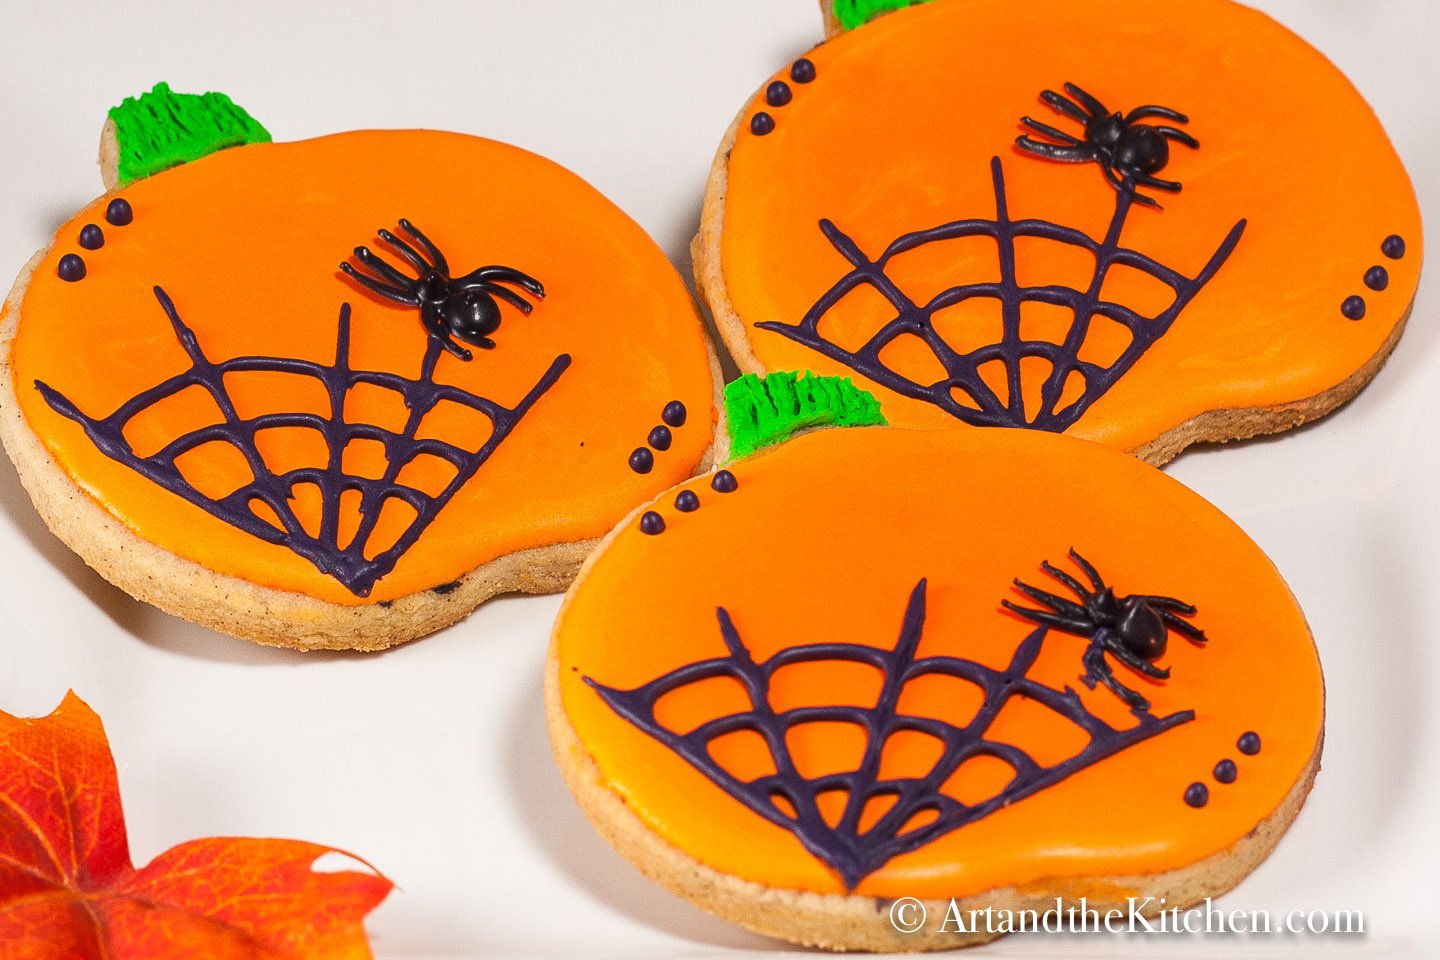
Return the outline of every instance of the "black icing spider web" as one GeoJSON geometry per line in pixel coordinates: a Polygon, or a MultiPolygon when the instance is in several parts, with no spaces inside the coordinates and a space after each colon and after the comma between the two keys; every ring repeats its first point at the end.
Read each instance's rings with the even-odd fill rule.
{"type": "Polygon", "coordinates": [[[921,579],[911,593],[896,646],[890,650],[852,643],[819,643],[785,648],[764,661],[755,662],[723,607],[716,614],[729,655],[688,664],[632,690],[619,690],[585,678],[613,710],[678,754],[757,815],[792,832],[811,853],[837,871],[848,889],[889,861],[1050,786],[1114,754],[1194,718],[1193,710],[1160,717],[1139,710],[1135,726],[1117,730],[1088,711],[1073,688],[1055,689],[1026,676],[1041,651],[1048,629],[1040,626],[1017,645],[1008,667],[1000,671],[966,658],[946,656],[915,658],[925,619],[926,581],[921,579]],[[883,686],[874,706],[809,706],[777,711],[770,705],[770,681],[777,670],[788,665],[819,661],[845,661],[871,665],[883,672],[883,686]],[[1052,765],[1041,764],[1019,746],[988,738],[989,727],[1012,696],[1036,702],[1085,732],[1089,742],[1077,753],[1052,765]],[[807,778],[798,773],[786,736],[798,724],[841,721],[864,729],[866,748],[857,770],[807,778]],[[731,677],[744,686],[752,708],[709,721],[686,734],[675,733],[656,719],[656,703],[666,694],[715,677],[731,677]],[[899,696],[907,683],[927,675],[949,676],[974,683],[985,695],[977,714],[964,726],[898,711],[899,696]],[[924,776],[883,778],[879,774],[886,739],[901,730],[927,734],[944,745],[941,756],[924,776]],[[713,740],[738,731],[753,731],[765,739],[776,773],[742,781],[718,763],[710,753],[713,740]],[[968,804],[944,792],[945,783],[965,762],[980,755],[996,758],[1014,770],[1009,784],[988,799],[968,804]],[[833,825],[822,815],[818,797],[839,790],[846,798],[843,812],[833,825]],[[877,798],[894,798],[893,805],[871,825],[861,826],[867,805],[877,798]],[[916,827],[910,822],[922,813],[934,818],[916,827]]]}
{"type": "Polygon", "coordinates": [[[936,405],[963,422],[976,425],[1026,427],[1055,432],[1066,430],[1155,343],[1228,259],[1247,223],[1239,220],[1196,276],[1189,277],[1119,243],[1121,231],[1135,197],[1131,190],[1117,190],[1113,218],[1103,239],[1097,240],[1078,229],[1036,219],[1012,220],[1008,213],[1002,168],[998,156],[990,162],[997,215],[992,219],[966,219],[899,237],[873,260],[830,220],[820,220],[821,233],[854,266],[795,324],[769,320],[755,325],[803,344],[902,395],[936,405]],[[916,303],[886,273],[887,264],[894,256],[939,240],[983,235],[997,240],[1001,280],[953,285],[925,303],[916,303]],[[1096,262],[1091,282],[1084,291],[1057,284],[1021,286],[1016,279],[1016,237],[1036,237],[1081,248],[1093,254],[1096,262]],[[896,314],[853,352],[827,339],[817,328],[822,318],[851,291],[866,284],[888,299],[896,314]],[[937,331],[931,319],[937,311],[973,298],[998,299],[1002,309],[1003,338],[966,353],[957,352],[937,331]],[[1170,287],[1175,297],[1164,311],[1151,317],[1100,297],[1105,278],[1115,264],[1135,268],[1170,287]],[[938,382],[920,383],[888,366],[879,355],[888,345],[906,333],[922,339],[946,373],[938,382]],[[1073,319],[1062,343],[1021,339],[1021,305],[1030,301],[1068,308],[1073,319]],[[1127,327],[1131,340],[1119,357],[1107,366],[1081,360],[1079,355],[1095,316],[1107,317],[1127,327]],[[1027,414],[1021,384],[1021,359],[1042,357],[1051,367],[1041,391],[1040,408],[1027,414]],[[1003,402],[981,376],[980,367],[995,359],[1004,363],[1008,390],[1003,402]],[[1081,396],[1057,409],[1072,371],[1084,378],[1081,396]]]}
{"type": "Polygon", "coordinates": [[[429,337],[418,380],[383,371],[350,368],[350,306],[344,303],[339,313],[335,360],[332,366],[295,358],[244,356],[221,361],[210,361],[164,291],[158,286],[153,290],[191,362],[190,368],[134,396],[108,416],[97,419],[84,414],[69,399],[42,381],[34,384],[53,409],[80,424],[100,451],[222,520],[268,542],[284,545],[360,596],[367,596],[463,485],[470,480],[533,405],[551,387],[570,364],[570,355],[560,355],[513,409],[432,378],[443,345],[429,337]],[[325,389],[331,409],[329,417],[307,412],[271,413],[242,419],[225,387],[224,374],[245,371],[297,374],[315,379],[325,389]],[[187,432],[148,457],[136,455],[124,434],[127,423],[154,405],[193,386],[203,387],[219,408],[224,421],[187,432]],[[240,452],[253,475],[250,481],[222,498],[209,497],[186,478],[175,462],[186,453],[212,442],[226,443],[240,452]],[[326,466],[300,467],[277,475],[268,467],[255,442],[258,432],[279,426],[317,430],[329,451],[326,466]],[[440,439],[416,437],[427,413],[447,400],[479,413],[490,421],[494,431],[476,451],[440,439]],[[397,432],[369,423],[347,423],[344,418],[345,396],[358,384],[371,385],[398,393],[408,411],[404,428],[397,432]],[[401,471],[419,455],[435,456],[455,467],[456,474],[436,496],[397,481],[401,471]],[[386,468],[380,478],[346,474],[341,464],[346,447],[354,439],[377,441],[385,447],[386,468]],[[386,502],[398,499],[416,513],[399,538],[381,551],[369,544],[386,502]],[[322,515],[316,535],[306,531],[290,502],[297,486],[313,483],[321,491],[322,515]],[[341,535],[341,497],[348,491],[359,491],[359,524],[353,535],[341,535]],[[274,519],[256,508],[263,503],[274,519]]]}

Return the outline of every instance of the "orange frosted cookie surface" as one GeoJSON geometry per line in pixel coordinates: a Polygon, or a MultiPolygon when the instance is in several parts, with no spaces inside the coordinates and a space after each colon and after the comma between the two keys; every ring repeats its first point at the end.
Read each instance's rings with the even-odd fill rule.
{"type": "Polygon", "coordinates": [[[1393,346],[1417,287],[1421,256],[1420,213],[1406,172],[1369,105],[1339,71],[1306,43],[1260,13],[1222,0],[1066,2],[1062,0],[944,0],[890,13],[822,44],[769,82],[743,112],[717,163],[699,242],[697,277],[743,370],[805,369],[850,377],[877,394],[892,424],[903,426],[1008,425],[1071,433],[1134,452],[1175,430],[1160,461],[1186,443],[1281,429],[1330,410],[1361,387],[1393,346]],[[1223,423],[1194,423],[1213,411],[1256,411],[1223,423]]]}
{"type": "Polygon", "coordinates": [[[577,176],[532,153],[481,138],[429,131],[363,131],[286,144],[255,144],[222,151],[124,187],[129,222],[107,222],[108,196],[79,212],[36,265],[19,311],[10,360],[20,410],[48,453],[74,483],[139,537],[216,573],[338,604],[376,603],[446,584],[508,553],[595,538],[633,504],[693,473],[712,444],[715,416],[709,349],[688,292],[662,253],[633,221],[577,176]],[[464,292],[417,293],[415,287],[439,256],[451,281],[472,278],[464,292]],[[75,240],[87,223],[103,229],[103,246],[82,249],[75,240]],[[462,342],[445,332],[447,322],[472,324],[473,339],[462,342]],[[83,278],[64,277],[68,256],[83,257],[83,278]],[[670,420],[662,449],[646,439],[670,420]],[[629,462],[641,447],[648,451],[643,473],[629,462]]]}
{"type": "Polygon", "coordinates": [[[1320,665],[1302,613],[1271,562],[1234,524],[1199,497],[1141,462],[1085,441],[1018,430],[921,431],[874,428],[821,431],[684,484],[626,522],[583,572],[555,627],[552,651],[558,707],[596,786],[617,798],[644,829],[704,867],[770,888],[872,897],[963,897],[1010,886],[1067,896],[1188,868],[1242,844],[1261,823],[1292,816],[1316,763],[1324,714],[1320,665]]]}

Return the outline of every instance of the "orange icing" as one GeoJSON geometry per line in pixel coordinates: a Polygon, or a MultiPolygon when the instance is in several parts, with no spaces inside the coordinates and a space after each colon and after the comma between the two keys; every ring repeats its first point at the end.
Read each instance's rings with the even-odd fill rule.
{"type": "MultiPolygon", "coordinates": [[[[963,219],[996,215],[988,162],[1002,158],[1012,218],[1042,218],[1104,237],[1116,197],[1095,164],[1069,164],[1035,158],[1014,146],[1023,114],[1073,133],[1080,127],[1039,101],[1039,91],[1076,82],[1114,111],[1159,103],[1187,113],[1199,151],[1171,143],[1169,163],[1157,176],[1184,183],[1178,196],[1151,190],[1165,210],[1133,209],[1121,242],[1193,277],[1239,218],[1249,225],[1229,261],[1146,355],[1070,431],[1129,451],[1206,410],[1276,405],[1308,398],[1337,385],[1374,355],[1407,309],[1417,285],[1421,261],[1421,216],[1407,175],[1373,112],[1343,75],[1319,53],[1263,14],[1223,0],[1096,0],[945,0],[888,14],[811,51],[818,77],[809,84],[791,84],[795,99],[784,108],[767,107],[761,94],[746,108],[729,162],[720,255],[726,291],[761,367],[851,375],[853,370],[753,323],[796,322],[850,267],[816,228],[827,217],[873,258],[903,234],[963,219]],[[1343,318],[1339,307],[1349,295],[1363,295],[1369,311],[1358,323],[1343,318]],[[1404,237],[1409,251],[1401,261],[1384,258],[1379,245],[1392,233],[1404,237]],[[767,136],[752,135],[748,119],[759,109],[772,113],[777,125],[767,136]],[[1390,271],[1388,289],[1374,293],[1361,280],[1376,263],[1390,271]]],[[[920,304],[950,286],[1000,277],[995,242],[987,237],[935,243],[897,256],[887,272],[920,304]]],[[[1018,282],[1087,287],[1094,262],[1088,253],[1044,240],[1017,241],[1018,282]]],[[[895,314],[888,301],[863,286],[834,309],[819,329],[831,340],[854,350],[895,314]]],[[[941,334],[962,352],[999,339],[998,302],[973,299],[936,315],[941,334]]],[[[1151,315],[1169,302],[1167,287],[1127,267],[1108,276],[1103,295],[1151,315]]],[[[863,380],[895,426],[945,427],[959,422],[940,409],[863,380]]],[[[941,367],[919,341],[906,337],[881,358],[924,384],[941,379],[941,367]]],[[[1119,325],[1100,318],[1081,358],[1106,363],[1129,342],[1119,325]]],[[[1022,312],[1022,337],[1058,340],[1055,308],[1028,303],[1022,312]]],[[[1021,374],[1027,394],[1050,370],[1037,358],[1021,374]]]]}
{"type": "MultiPolygon", "coordinates": [[[[554,633],[564,711],[607,783],[662,839],[717,870],[775,887],[842,893],[841,880],[791,835],[732,799],[686,761],[612,711],[582,677],[627,690],[696,660],[725,655],[715,610],[723,605],[757,662],[785,647],[831,640],[894,648],[908,596],[920,577],[928,578],[928,612],[917,656],[959,655],[1001,669],[1033,626],[998,606],[1002,598],[1027,603],[1011,586],[1012,577],[1063,593],[1038,567],[1046,559],[1068,568],[1067,549],[1077,547],[1119,593],[1163,593],[1194,603],[1210,643],[1200,649],[1173,633],[1161,665],[1173,670],[1169,682],[1149,682],[1116,663],[1116,677],[1150,699],[1155,716],[1193,708],[1197,717],[888,863],[855,888],[861,895],[949,897],[1010,885],[1066,890],[1081,878],[1176,869],[1233,846],[1280,804],[1311,758],[1321,732],[1324,698],[1320,666],[1302,612],[1270,561],[1234,523],[1194,493],[1147,465],[1093,443],[1022,430],[924,431],[872,428],[820,431],[731,466],[740,489],[717,495],[702,477],[681,485],[698,493],[703,506],[688,516],[673,510],[671,492],[655,501],[669,526],[660,536],[643,535],[634,517],[596,558],[570,595],[554,633]],[[1210,785],[1209,805],[1194,810],[1181,798],[1195,780],[1210,785]],[[1237,761],[1238,781],[1221,786],[1210,773],[1224,757],[1237,761]],[[1263,739],[1258,756],[1239,754],[1236,739],[1252,729],[1263,739]]],[[[880,677],[874,668],[831,661],[784,667],[775,674],[772,705],[874,704],[880,677]]],[[[1104,686],[1088,692],[1079,682],[1084,639],[1052,630],[1030,675],[1053,687],[1073,686],[1089,710],[1115,727],[1130,727],[1134,718],[1104,686]]],[[[1056,762],[1085,744],[1079,730],[1033,702],[1013,699],[989,734],[1012,738],[1042,763],[1056,762]]],[[[805,775],[853,769],[864,740],[853,727],[794,728],[788,742],[805,775]]],[[[746,706],[740,686],[722,678],[661,700],[656,715],[681,732],[746,706]]],[[[926,676],[903,688],[903,711],[965,723],[980,697],[962,682],[926,676]]],[[[919,734],[891,741],[881,775],[922,775],[936,759],[936,741],[919,734]]],[[[750,778],[773,770],[755,736],[731,734],[714,755],[738,776],[750,778]]],[[[955,776],[952,796],[983,800],[1007,781],[1002,763],[971,760],[955,776]]]]}
{"type": "MultiPolygon", "coordinates": [[[[229,149],[134,184],[122,191],[136,212],[133,224],[118,228],[105,223],[103,197],[62,227],[36,269],[23,302],[11,360],[22,411],[60,466],[87,492],[143,538],[221,573],[343,604],[388,600],[451,581],[477,566],[517,550],[599,536],[633,504],[692,474],[712,440],[715,417],[711,371],[704,334],[688,292],[668,261],[640,227],[589,185],[556,164],[512,146],[463,135],[425,131],[364,131],[296,142],[229,149]],[[394,228],[399,217],[409,218],[439,246],[456,275],[486,264],[510,265],[542,280],[548,294],[528,317],[505,305],[496,350],[477,350],[470,364],[443,354],[436,377],[513,407],[562,352],[574,362],[367,598],[360,598],[283,546],[264,544],[101,454],[77,424],[55,413],[31,384],[44,380],[96,418],[189,365],[151,289],[161,285],[212,360],[256,353],[333,362],[339,306],[353,306],[351,365],[417,376],[427,341],[417,312],[361,290],[336,270],[356,245],[367,244],[398,263],[374,238],[377,227],[394,228]],[[672,399],[684,402],[690,417],[647,476],[626,465],[672,399]],[[78,284],[57,279],[56,262],[71,251],[83,254],[89,274],[78,284]],[[94,222],[106,231],[103,249],[84,252],[74,241],[82,225],[94,222]]],[[[233,374],[228,385],[241,416],[295,410],[328,413],[328,401],[315,380],[280,374],[233,374]]],[[[126,437],[142,456],[217,416],[209,397],[195,387],[133,420],[126,437]]],[[[180,468],[200,488],[221,496],[247,479],[237,451],[214,443],[182,458],[180,468]]],[[[318,433],[282,428],[256,440],[272,470],[326,462],[318,433]]],[[[396,393],[359,387],[345,397],[345,418],[399,428],[406,413],[396,393]]],[[[472,438],[475,450],[490,432],[486,419],[442,402],[420,432],[472,438]]],[[[453,476],[453,468],[434,458],[420,458],[399,479],[435,493],[453,476]]],[[[379,445],[358,443],[345,451],[346,470],[378,477],[379,445]]],[[[409,519],[399,509],[379,523],[392,539],[409,519]]],[[[306,525],[317,522],[320,504],[302,499],[297,509],[306,525]]]]}

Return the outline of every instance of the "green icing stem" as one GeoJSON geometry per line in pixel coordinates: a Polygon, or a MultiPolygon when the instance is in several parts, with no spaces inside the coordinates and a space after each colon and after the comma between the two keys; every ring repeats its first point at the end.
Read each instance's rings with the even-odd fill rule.
{"type": "Polygon", "coordinates": [[[888,12],[927,1],[928,0],[834,0],[833,6],[836,18],[844,29],[853,29],[862,25],[880,14],[888,12]]]}
{"type": "Polygon", "coordinates": [[[764,447],[783,442],[801,429],[820,426],[865,426],[886,424],[878,399],[853,384],[849,378],[789,372],[773,372],[762,378],[754,374],[746,374],[725,385],[724,398],[732,457],[743,457],[764,447]]]}
{"type": "Polygon", "coordinates": [[[269,132],[244,110],[223,93],[177,94],[163,81],[140,97],[129,97],[107,113],[114,125],[119,154],[117,176],[121,186],[231,146],[272,141],[269,132]]]}

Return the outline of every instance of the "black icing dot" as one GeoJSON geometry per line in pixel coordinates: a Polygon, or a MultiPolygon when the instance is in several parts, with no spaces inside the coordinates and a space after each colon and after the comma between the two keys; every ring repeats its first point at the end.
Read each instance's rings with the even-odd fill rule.
{"type": "Polygon", "coordinates": [[[686,422],[687,412],[685,405],[681,401],[673,400],[666,404],[662,412],[661,419],[671,427],[680,427],[686,422]]]}
{"type": "Polygon", "coordinates": [[[82,258],[75,254],[66,254],[60,258],[57,267],[57,275],[66,282],[75,282],[84,278],[86,274],[86,267],[82,258]]]}
{"type": "Polygon", "coordinates": [[[1341,306],[1342,315],[1348,319],[1353,320],[1359,320],[1363,318],[1366,312],[1366,305],[1364,299],[1357,295],[1353,295],[1345,299],[1341,306]]]}
{"type": "Polygon", "coordinates": [[[648,436],[647,441],[651,447],[657,450],[663,451],[668,449],[671,445],[672,441],[672,435],[669,428],[662,425],[658,425],[651,430],[648,436]]]}
{"type": "Polygon", "coordinates": [[[1364,276],[1365,285],[1372,290],[1377,291],[1383,291],[1388,285],[1389,278],[1387,270],[1382,266],[1376,265],[1368,269],[1364,276]]]}
{"type": "Polygon", "coordinates": [[[106,209],[105,218],[108,223],[115,226],[125,226],[133,221],[133,209],[127,200],[118,197],[110,201],[106,209]]]}
{"type": "Polygon", "coordinates": [[[1193,782],[1186,790],[1184,794],[1184,802],[1191,807],[1198,808],[1204,807],[1207,803],[1209,798],[1209,791],[1205,784],[1198,782],[1193,782]]]}
{"type": "Polygon", "coordinates": [[[722,493],[727,493],[735,491],[738,487],[738,482],[733,474],[727,470],[720,470],[712,477],[711,486],[715,491],[722,493]]]}
{"type": "Polygon", "coordinates": [[[700,501],[696,493],[690,490],[684,490],[677,494],[674,502],[676,509],[682,512],[692,512],[700,507],[700,501]]]}
{"type": "Polygon", "coordinates": [[[752,118],[750,127],[753,134],[760,136],[766,135],[774,130],[775,126],[774,120],[769,114],[762,111],[755,114],[752,118]]]}
{"type": "Polygon", "coordinates": [[[791,78],[794,82],[803,84],[813,81],[816,76],[816,69],[812,61],[806,58],[802,58],[795,61],[792,65],[790,73],[791,78]]]}
{"type": "Polygon", "coordinates": [[[640,529],[642,533],[649,535],[657,535],[663,532],[666,526],[663,518],[659,513],[652,511],[647,511],[642,516],[640,520],[640,529]]]}
{"type": "Polygon", "coordinates": [[[80,232],[78,242],[81,247],[88,250],[100,249],[104,243],[104,235],[100,227],[92,223],[84,226],[80,232]]]}
{"type": "Polygon", "coordinates": [[[643,447],[634,449],[629,458],[629,467],[638,474],[648,474],[653,467],[654,457],[650,450],[643,447]]]}
{"type": "Polygon", "coordinates": [[[789,103],[793,96],[790,86],[783,81],[776,80],[769,85],[766,90],[766,103],[773,107],[780,107],[789,103]]]}
{"type": "Polygon", "coordinates": [[[1228,784],[1232,783],[1236,780],[1238,771],[1235,762],[1227,758],[1222,760],[1216,764],[1213,773],[1215,780],[1223,784],[1228,784]]]}
{"type": "Polygon", "coordinates": [[[1406,250],[1406,245],[1404,239],[1398,235],[1390,235],[1382,242],[1381,249],[1382,253],[1388,258],[1393,259],[1400,259],[1404,257],[1406,250]]]}
{"type": "Polygon", "coordinates": [[[1250,731],[1241,735],[1237,742],[1237,747],[1241,753],[1250,756],[1258,754],[1261,749],[1261,739],[1257,733],[1250,731]]]}

